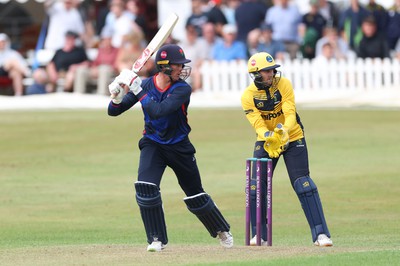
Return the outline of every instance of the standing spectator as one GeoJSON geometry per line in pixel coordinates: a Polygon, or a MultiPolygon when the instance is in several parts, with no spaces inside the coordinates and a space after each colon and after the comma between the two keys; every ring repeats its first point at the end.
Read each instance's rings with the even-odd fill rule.
{"type": "Polygon", "coordinates": [[[266,15],[267,7],[265,4],[260,2],[256,0],[243,0],[241,4],[236,8],[235,15],[236,24],[238,29],[237,38],[241,42],[246,43],[248,33],[252,30],[260,27],[264,20],[266,15]]]}
{"type": "Polygon", "coordinates": [[[298,29],[301,22],[301,15],[298,8],[295,4],[289,4],[289,0],[277,0],[272,7],[268,9],[266,15],[265,20],[266,24],[271,25],[273,30],[273,39],[283,42],[285,45],[285,49],[289,54],[291,59],[295,59],[299,50],[299,36],[298,29]]]}
{"type": "Polygon", "coordinates": [[[190,25],[194,26],[198,34],[198,36],[202,36],[202,27],[204,24],[208,22],[208,17],[206,12],[204,12],[203,4],[203,0],[193,0],[191,1],[192,5],[192,12],[186,21],[186,26],[190,25]]]}
{"type": "Polygon", "coordinates": [[[240,41],[236,40],[237,31],[236,26],[229,24],[225,24],[222,30],[223,38],[223,42],[219,42],[215,44],[213,50],[212,55],[212,59],[219,61],[242,60],[247,58],[247,52],[246,45],[240,41]]]}
{"type": "Polygon", "coordinates": [[[333,27],[337,28],[339,24],[339,20],[340,12],[336,5],[332,2],[327,0],[319,0],[319,12],[325,19],[327,21],[326,24],[329,27],[333,27]]]}
{"type": "Polygon", "coordinates": [[[386,35],[388,23],[389,16],[385,8],[381,5],[376,3],[375,0],[369,0],[368,5],[367,3],[366,8],[375,18],[376,22],[378,31],[386,35]]]}
{"type": "Polygon", "coordinates": [[[195,154],[195,148],[188,137],[191,129],[188,123],[188,110],[192,88],[184,81],[190,74],[190,70],[187,64],[191,62],[186,57],[182,48],[174,44],[169,44],[161,47],[157,52],[155,59],[157,67],[157,74],[142,81],[135,73],[127,69],[123,70],[109,86],[110,92],[114,97],[108,106],[108,115],[113,116],[118,116],[140,102],[145,124],[142,137],[139,142],[140,154],[137,182],[135,182],[136,198],[142,218],[148,243],[147,252],[159,252],[163,250],[168,242],[167,230],[162,203],[161,184],[164,171],[168,167],[173,169],[179,184],[186,196],[184,201],[189,211],[196,215],[212,237],[218,237],[221,245],[226,248],[231,248],[233,244],[233,238],[230,232],[230,226],[208,193],[204,192],[195,154]]]}
{"type": "Polygon", "coordinates": [[[193,25],[186,25],[186,37],[179,45],[185,52],[187,57],[191,58],[191,63],[192,71],[190,76],[187,80],[188,83],[191,84],[193,91],[196,91],[200,89],[202,85],[201,82],[201,75],[200,70],[202,62],[208,57],[208,50],[204,49],[207,45],[206,41],[202,38],[198,37],[196,29],[193,25]]]}
{"type": "Polygon", "coordinates": [[[346,59],[348,56],[350,52],[347,42],[340,37],[336,28],[328,27],[327,26],[324,30],[324,36],[317,41],[316,48],[316,56],[317,56],[321,55],[322,51],[322,47],[327,43],[329,43],[332,50],[333,50],[334,56],[337,59],[346,59]]]}
{"type": "Polygon", "coordinates": [[[17,51],[11,48],[11,43],[9,37],[4,33],[0,33],[0,77],[9,77],[12,81],[12,85],[15,96],[22,96],[24,92],[23,82],[23,78],[30,75],[30,70],[26,61],[21,54],[17,51]]]}
{"type": "Polygon", "coordinates": [[[387,31],[387,35],[390,49],[394,49],[396,44],[400,38],[400,0],[393,0],[395,1],[393,5],[388,11],[389,18],[387,31]]]}
{"type": "Polygon", "coordinates": [[[360,42],[359,48],[357,52],[357,56],[361,58],[381,58],[381,59],[390,57],[390,52],[386,37],[383,33],[378,31],[376,21],[374,15],[369,15],[371,16],[366,17],[362,23],[362,30],[363,36],[360,42]]]}
{"type": "Polygon", "coordinates": [[[221,9],[225,16],[227,20],[227,23],[230,24],[236,25],[235,13],[237,8],[241,3],[241,1],[239,0],[226,0],[224,5],[221,6],[221,9]]]}
{"type": "Polygon", "coordinates": [[[202,37],[199,37],[205,40],[205,46],[203,49],[206,51],[207,57],[205,58],[210,59],[212,58],[212,51],[215,44],[219,42],[223,42],[222,38],[216,34],[215,27],[215,25],[211,23],[207,22],[209,23],[205,23],[202,28],[202,37]]]}
{"type": "Polygon", "coordinates": [[[300,36],[302,39],[301,50],[304,58],[311,59],[315,57],[315,51],[317,40],[322,37],[323,30],[326,25],[326,21],[324,17],[319,13],[319,4],[318,0],[310,0],[311,10],[302,17],[302,23],[300,24],[299,31],[300,36]]]}
{"type": "Polygon", "coordinates": [[[83,19],[79,12],[77,8],[79,4],[78,0],[64,0],[60,1],[48,0],[45,3],[46,11],[49,18],[49,22],[44,48],[56,51],[64,46],[66,32],[71,31],[75,32],[82,37],[85,33],[85,27],[83,19]]]}
{"type": "Polygon", "coordinates": [[[88,58],[85,49],[81,46],[77,46],[76,42],[79,37],[77,33],[70,31],[66,32],[65,42],[63,48],[56,51],[55,54],[46,68],[49,78],[49,84],[48,88],[49,92],[54,92],[58,81],[61,77],[65,79],[64,86],[64,91],[69,92],[73,92],[73,87],[75,76],[76,69],[80,66],[89,64],[88,58]]]}
{"type": "Polygon", "coordinates": [[[206,3],[207,2],[209,3],[204,5],[204,9],[207,15],[207,21],[213,23],[215,26],[216,31],[218,35],[222,35],[222,28],[226,23],[227,25],[227,20],[221,8],[221,0],[202,0],[206,3]]]}
{"type": "Polygon", "coordinates": [[[103,95],[109,94],[107,87],[112,77],[115,76],[117,70],[116,67],[116,60],[118,52],[118,48],[113,47],[111,41],[111,32],[103,31],[96,58],[88,65],[83,65],[77,68],[76,72],[76,76],[74,82],[74,92],[85,93],[88,81],[92,80],[96,80],[97,88],[97,93],[103,95]]]}
{"type": "Polygon", "coordinates": [[[339,29],[344,40],[348,43],[350,48],[354,51],[358,49],[360,41],[362,37],[361,25],[363,20],[370,14],[363,6],[361,6],[358,0],[350,0],[350,7],[344,10],[341,14],[339,25],[339,29]]]}

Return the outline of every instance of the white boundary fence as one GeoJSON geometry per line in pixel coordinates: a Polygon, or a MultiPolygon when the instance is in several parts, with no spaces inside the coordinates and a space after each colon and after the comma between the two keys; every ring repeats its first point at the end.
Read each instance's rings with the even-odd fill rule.
{"type": "MultiPolygon", "coordinates": [[[[369,105],[373,104],[374,96],[376,101],[380,101],[379,105],[384,104],[385,99],[379,99],[380,95],[387,93],[389,100],[388,106],[395,105],[400,106],[400,61],[395,59],[357,59],[325,62],[315,60],[299,59],[277,63],[281,65],[279,69],[282,73],[282,75],[290,79],[293,85],[297,101],[301,103],[313,103],[317,104],[331,100],[335,100],[335,106],[348,105],[357,100],[352,98],[358,98],[358,102],[353,103],[360,105],[364,104],[369,105]],[[340,100],[343,100],[343,104],[340,104],[340,100]],[[392,102],[396,100],[396,104],[392,102]]],[[[247,72],[247,60],[226,62],[208,61],[204,62],[201,69],[202,81],[202,94],[207,96],[209,99],[222,98],[232,99],[239,97],[243,91],[252,81],[247,72]]]]}

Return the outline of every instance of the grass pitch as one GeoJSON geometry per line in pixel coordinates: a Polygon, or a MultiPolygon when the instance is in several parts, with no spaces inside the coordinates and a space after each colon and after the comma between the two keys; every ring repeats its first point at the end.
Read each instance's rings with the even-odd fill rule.
{"type": "Polygon", "coordinates": [[[184,196],[171,170],[166,171],[161,186],[169,238],[167,249],[160,253],[147,253],[145,235],[138,208],[134,199],[134,190],[139,152],[137,146],[143,127],[143,118],[139,109],[134,109],[119,117],[108,117],[105,110],[93,111],[0,111],[0,265],[293,265],[396,265],[400,259],[400,234],[397,226],[400,216],[400,187],[398,182],[400,155],[399,134],[400,111],[393,110],[298,110],[305,127],[309,150],[311,176],[318,186],[328,224],[335,246],[331,248],[312,247],[310,231],[296,196],[290,185],[282,159],[274,175],[273,204],[274,247],[244,247],[244,202],[245,158],[251,156],[255,135],[240,109],[189,109],[189,121],[192,127],[191,139],[197,149],[197,158],[205,189],[213,198],[231,225],[235,241],[234,248],[227,250],[220,247],[217,240],[211,238],[200,222],[187,210],[183,200],[184,196]]]}

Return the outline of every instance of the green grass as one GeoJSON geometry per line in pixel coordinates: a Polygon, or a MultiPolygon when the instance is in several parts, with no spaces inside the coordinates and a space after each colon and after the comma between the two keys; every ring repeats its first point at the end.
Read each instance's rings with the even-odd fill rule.
{"type": "Polygon", "coordinates": [[[274,201],[274,247],[244,247],[244,159],[252,155],[254,133],[240,109],[190,109],[189,120],[192,127],[191,139],[197,149],[197,158],[206,191],[211,195],[230,223],[236,246],[228,251],[220,248],[216,240],[211,238],[200,222],[187,210],[183,200],[184,196],[171,169],[166,171],[161,186],[170,243],[164,253],[145,253],[146,243],[143,226],[134,197],[134,190],[139,152],[137,146],[143,127],[143,118],[140,110],[134,109],[119,117],[108,117],[105,110],[87,111],[0,111],[0,265],[241,265],[396,265],[400,259],[400,237],[398,222],[400,218],[400,188],[399,184],[400,160],[399,126],[400,114],[399,110],[299,110],[305,128],[309,150],[311,176],[317,184],[334,244],[334,248],[317,248],[312,246],[309,228],[297,198],[290,185],[283,160],[280,161],[274,177],[273,197],[274,201]]]}

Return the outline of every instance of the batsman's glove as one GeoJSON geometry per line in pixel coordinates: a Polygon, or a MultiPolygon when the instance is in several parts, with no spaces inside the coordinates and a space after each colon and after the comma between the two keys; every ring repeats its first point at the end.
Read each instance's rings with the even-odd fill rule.
{"type": "Polygon", "coordinates": [[[114,80],[108,87],[111,95],[112,101],[113,103],[117,104],[121,103],[122,100],[125,94],[125,90],[123,89],[119,83],[114,80]]]}
{"type": "Polygon", "coordinates": [[[121,72],[115,79],[119,84],[122,84],[128,86],[131,91],[136,95],[140,93],[142,90],[141,85],[142,81],[140,77],[134,72],[128,69],[123,69],[121,72]]]}

